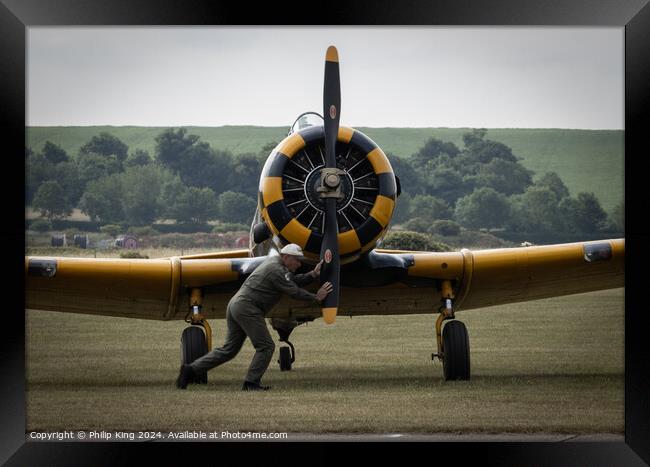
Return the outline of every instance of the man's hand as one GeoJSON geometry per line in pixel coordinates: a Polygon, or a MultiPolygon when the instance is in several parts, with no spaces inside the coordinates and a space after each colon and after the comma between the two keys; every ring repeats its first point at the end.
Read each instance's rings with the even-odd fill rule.
{"type": "Polygon", "coordinates": [[[314,278],[318,278],[320,275],[321,268],[323,261],[322,259],[314,268],[311,272],[311,273],[314,278]]]}
{"type": "Polygon", "coordinates": [[[319,289],[316,294],[316,298],[320,301],[322,301],[333,289],[331,282],[325,282],[319,289]]]}

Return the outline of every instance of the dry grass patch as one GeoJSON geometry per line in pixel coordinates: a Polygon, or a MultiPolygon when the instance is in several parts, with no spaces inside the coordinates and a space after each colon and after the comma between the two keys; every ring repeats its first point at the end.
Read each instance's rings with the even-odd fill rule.
{"type": "MultiPolygon", "coordinates": [[[[622,433],[624,429],[624,403],[623,288],[607,291],[457,313],[457,317],[467,324],[471,340],[472,380],[467,382],[444,382],[440,363],[432,363],[434,315],[341,318],[331,327],[318,320],[295,330],[292,339],[298,354],[292,372],[280,372],[276,353],[263,382],[274,387],[267,393],[246,393],[239,390],[254,350],[248,341],[236,359],[210,372],[208,385],[191,386],[184,392],[173,387],[179,365],[179,341],[184,322],[155,322],[28,310],[26,317],[27,383],[27,430],[202,430],[367,433],[408,432],[511,432],[622,433]]],[[[224,321],[214,321],[214,342],[219,346],[225,336],[224,321]]]]}

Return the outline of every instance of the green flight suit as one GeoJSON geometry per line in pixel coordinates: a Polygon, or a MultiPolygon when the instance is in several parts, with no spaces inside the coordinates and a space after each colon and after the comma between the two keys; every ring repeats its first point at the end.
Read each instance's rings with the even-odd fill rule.
{"type": "Polygon", "coordinates": [[[292,274],[283,264],[279,255],[270,256],[257,267],[245,281],[240,289],[229,302],[226,315],[227,325],[227,335],[223,346],[213,350],[191,363],[192,369],[197,373],[211,369],[234,358],[240,350],[248,335],[256,351],[245,379],[249,382],[259,384],[261,379],[270,363],[275,347],[264,318],[281,298],[282,294],[286,293],[296,299],[320,303],[314,294],[298,287],[311,283],[314,279],[311,274],[292,274]]]}

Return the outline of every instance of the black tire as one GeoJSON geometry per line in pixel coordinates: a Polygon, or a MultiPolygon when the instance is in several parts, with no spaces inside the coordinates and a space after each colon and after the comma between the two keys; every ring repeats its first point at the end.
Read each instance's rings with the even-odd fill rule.
{"type": "Polygon", "coordinates": [[[289,347],[284,346],[279,348],[279,358],[278,363],[279,361],[281,371],[291,371],[292,361],[291,351],[289,347]]]}
{"type": "Polygon", "coordinates": [[[442,334],[444,354],[443,363],[444,374],[445,380],[470,380],[470,355],[469,338],[466,327],[462,322],[453,320],[449,322],[444,326],[442,334]]]}
{"type": "MultiPolygon", "coordinates": [[[[207,353],[207,345],[205,333],[201,327],[194,325],[184,329],[181,339],[181,364],[189,364],[207,353]]],[[[190,379],[189,383],[202,384],[207,384],[207,371],[195,376],[190,379]]]]}

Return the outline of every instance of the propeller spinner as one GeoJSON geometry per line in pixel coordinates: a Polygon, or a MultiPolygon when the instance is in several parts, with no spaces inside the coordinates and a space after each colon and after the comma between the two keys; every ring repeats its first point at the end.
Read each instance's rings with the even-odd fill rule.
{"type": "Polygon", "coordinates": [[[325,212],[324,233],[320,255],[324,262],[321,273],[321,283],[331,282],[332,290],[323,301],[322,312],[324,320],[327,324],[333,323],[336,317],[339,299],[340,267],[338,236],[339,231],[337,217],[337,200],[343,196],[341,192],[341,177],[344,173],[336,166],[336,143],[339,130],[340,110],[340,83],[338,51],[333,45],[327,49],[326,56],[324,78],[324,106],[323,110],[326,154],[325,165],[321,173],[321,183],[318,190],[325,205],[325,212]]]}
{"type": "Polygon", "coordinates": [[[329,324],[335,321],[339,304],[340,266],[354,261],[374,247],[387,231],[398,194],[396,179],[388,158],[374,142],[360,131],[339,125],[341,99],[338,54],[335,46],[327,49],[325,64],[323,126],[308,126],[290,134],[273,149],[265,164],[260,177],[258,207],[262,227],[258,228],[255,243],[263,242],[272,236],[281,244],[295,243],[301,246],[309,263],[315,264],[322,259],[321,286],[328,281],[333,286],[321,304],[324,321],[329,324]]]}

